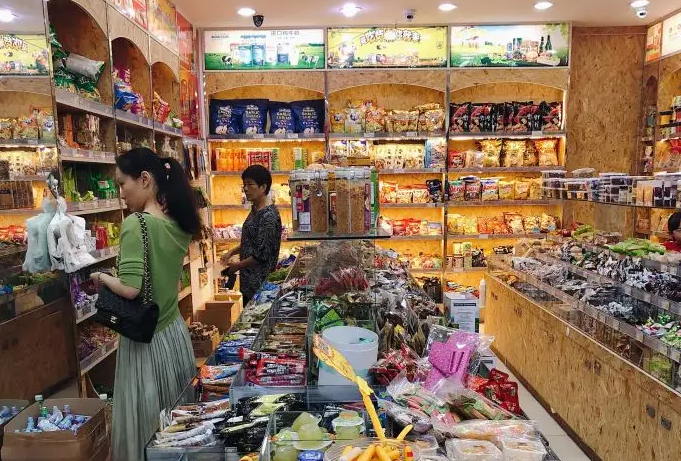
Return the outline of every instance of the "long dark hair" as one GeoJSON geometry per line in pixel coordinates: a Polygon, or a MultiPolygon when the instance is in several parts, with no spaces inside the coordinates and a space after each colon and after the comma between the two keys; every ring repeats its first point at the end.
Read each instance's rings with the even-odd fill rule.
{"type": "Polygon", "coordinates": [[[175,220],[181,229],[192,236],[198,236],[202,225],[196,204],[195,196],[184,169],[178,161],[170,157],[160,157],[148,148],[141,147],[132,149],[116,158],[116,163],[121,172],[136,179],[140,177],[144,170],[153,176],[157,186],[157,194],[156,199],[170,217],[175,220]]]}

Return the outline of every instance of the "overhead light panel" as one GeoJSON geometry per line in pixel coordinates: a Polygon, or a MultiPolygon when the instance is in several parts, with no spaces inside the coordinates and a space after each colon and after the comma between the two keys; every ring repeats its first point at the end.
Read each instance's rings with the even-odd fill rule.
{"type": "Polygon", "coordinates": [[[649,5],[651,1],[647,0],[635,0],[631,2],[630,5],[633,8],[643,8],[649,5]]]}
{"type": "Polygon", "coordinates": [[[341,9],[342,14],[348,18],[356,16],[362,9],[362,8],[352,3],[349,3],[344,5],[341,9]]]}
{"type": "Polygon", "coordinates": [[[0,10],[0,22],[7,23],[12,22],[17,16],[10,11],[9,9],[5,8],[1,9],[0,10]]]}
{"type": "Polygon", "coordinates": [[[457,6],[453,4],[449,3],[444,3],[440,5],[439,6],[439,10],[443,11],[444,12],[448,12],[452,11],[457,8],[457,6]]]}
{"type": "Polygon", "coordinates": [[[548,1],[541,1],[536,3],[535,2],[534,8],[539,11],[544,11],[550,9],[553,5],[554,4],[548,1]]]}
{"type": "Polygon", "coordinates": [[[246,7],[242,7],[244,8],[240,8],[237,12],[240,16],[246,17],[253,16],[256,12],[254,9],[246,7]]]}

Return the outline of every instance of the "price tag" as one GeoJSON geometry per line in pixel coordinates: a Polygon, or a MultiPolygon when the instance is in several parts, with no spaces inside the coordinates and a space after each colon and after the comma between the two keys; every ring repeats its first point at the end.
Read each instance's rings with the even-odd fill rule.
{"type": "Polygon", "coordinates": [[[375,137],[375,133],[371,132],[366,132],[365,134],[364,132],[364,137],[367,138],[373,138],[375,137]]]}
{"type": "Polygon", "coordinates": [[[656,346],[656,350],[661,354],[665,355],[665,356],[669,355],[669,349],[666,344],[665,345],[662,341],[658,340],[656,346]]]}
{"type": "Polygon", "coordinates": [[[254,139],[264,139],[264,134],[262,133],[255,133],[257,134],[253,134],[252,137],[254,139]]]}
{"type": "Polygon", "coordinates": [[[670,310],[671,306],[670,300],[662,299],[660,301],[660,306],[661,308],[666,310],[670,310]]]}
{"type": "Polygon", "coordinates": [[[543,136],[543,132],[541,131],[532,131],[531,134],[533,136],[543,136]]]}
{"type": "Polygon", "coordinates": [[[488,239],[489,237],[489,235],[487,234],[480,234],[479,237],[479,239],[488,239]]]}
{"type": "Polygon", "coordinates": [[[631,293],[631,287],[627,285],[623,285],[622,290],[625,294],[630,295],[631,293]]]}
{"type": "Polygon", "coordinates": [[[409,131],[404,133],[405,137],[416,137],[418,136],[418,132],[413,131],[409,131]]]}
{"type": "Polygon", "coordinates": [[[299,138],[299,134],[297,133],[287,133],[286,137],[289,139],[297,139],[299,138]]]}

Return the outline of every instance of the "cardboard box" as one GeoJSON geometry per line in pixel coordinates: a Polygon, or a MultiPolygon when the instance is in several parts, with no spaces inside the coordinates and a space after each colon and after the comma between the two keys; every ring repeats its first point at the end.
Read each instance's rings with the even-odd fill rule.
{"type": "Polygon", "coordinates": [[[195,311],[195,320],[207,325],[214,325],[217,327],[221,334],[228,332],[231,326],[236,320],[240,313],[240,308],[231,301],[207,301],[203,309],[195,311]]]}
{"type": "Polygon", "coordinates": [[[219,344],[221,338],[220,334],[216,332],[210,338],[203,340],[193,340],[192,343],[195,357],[209,357],[219,344]]]}
{"type": "Polygon", "coordinates": [[[241,309],[243,305],[243,297],[241,293],[237,291],[230,292],[221,292],[214,294],[214,301],[232,301],[241,309]]]}
{"type": "Polygon", "coordinates": [[[106,461],[109,455],[110,439],[107,429],[105,417],[105,402],[95,399],[63,398],[65,399],[47,399],[44,404],[50,409],[55,405],[61,409],[68,403],[73,414],[77,414],[90,416],[90,420],[86,421],[75,436],[71,430],[54,432],[26,433],[15,433],[15,429],[21,430],[26,427],[28,417],[32,416],[37,420],[39,413],[39,405],[35,403],[28,407],[7,424],[4,429],[4,444],[2,448],[2,461],[9,461],[29,460],[34,461],[106,461]]]}
{"type": "Polygon", "coordinates": [[[479,303],[479,299],[473,295],[468,293],[462,293],[446,292],[444,298],[444,303],[445,309],[449,318],[450,325],[461,330],[471,332],[479,332],[480,312],[479,303]]]}
{"type": "MultiPolygon", "coordinates": [[[[0,408],[6,406],[11,409],[12,407],[16,407],[19,412],[23,411],[24,408],[28,406],[30,402],[28,400],[16,399],[0,399],[0,408]]],[[[9,423],[11,419],[4,423],[5,424],[0,424],[0,452],[3,444],[3,433],[4,433],[3,429],[5,425],[9,423]]],[[[0,461],[2,460],[1,453],[0,454],[0,461]]]]}

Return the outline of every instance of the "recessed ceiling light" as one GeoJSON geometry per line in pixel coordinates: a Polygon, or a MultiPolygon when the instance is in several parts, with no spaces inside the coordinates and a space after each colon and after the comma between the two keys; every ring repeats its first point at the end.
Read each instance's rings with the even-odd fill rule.
{"type": "Polygon", "coordinates": [[[536,3],[535,2],[534,8],[537,10],[542,11],[550,9],[553,5],[554,4],[548,1],[541,1],[536,3]]]}
{"type": "Polygon", "coordinates": [[[457,8],[457,6],[453,4],[449,3],[444,3],[440,5],[439,4],[439,9],[444,12],[447,12],[452,11],[457,8]]]}
{"type": "Polygon", "coordinates": [[[0,22],[7,23],[8,23],[14,20],[17,16],[10,11],[9,9],[3,8],[4,9],[0,9],[0,22]]]}
{"type": "Polygon", "coordinates": [[[630,5],[633,8],[642,8],[647,6],[651,3],[650,2],[649,0],[635,0],[631,2],[630,5]]]}
{"type": "Polygon", "coordinates": [[[344,5],[341,9],[342,14],[347,17],[353,17],[357,15],[361,10],[362,8],[352,3],[349,3],[344,5]]]}
{"type": "Polygon", "coordinates": [[[240,16],[242,16],[246,17],[254,15],[256,12],[254,9],[246,7],[242,7],[244,8],[240,8],[237,12],[240,16]]]}

